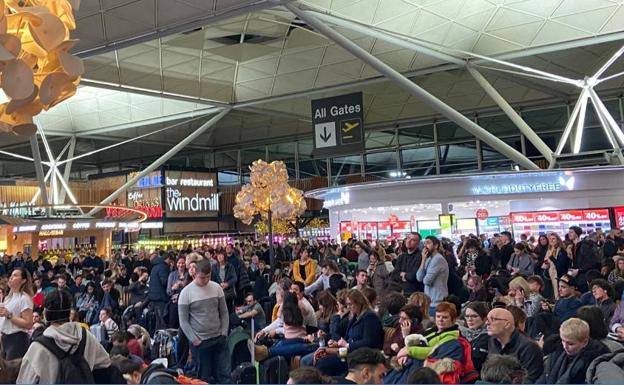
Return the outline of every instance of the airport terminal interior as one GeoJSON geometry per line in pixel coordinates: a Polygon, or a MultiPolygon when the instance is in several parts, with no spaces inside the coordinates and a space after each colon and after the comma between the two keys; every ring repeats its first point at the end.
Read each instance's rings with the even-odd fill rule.
{"type": "Polygon", "coordinates": [[[0,383],[62,383],[413,384],[528,383],[611,384],[624,380],[624,0],[0,0],[0,383]]]}

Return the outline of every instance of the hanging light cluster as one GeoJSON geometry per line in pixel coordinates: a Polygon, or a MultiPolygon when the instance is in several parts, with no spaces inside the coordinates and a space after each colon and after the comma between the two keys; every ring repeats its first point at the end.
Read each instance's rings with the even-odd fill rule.
{"type": "Polygon", "coordinates": [[[0,86],[10,101],[0,104],[0,132],[11,132],[18,135],[31,136],[37,132],[37,128],[32,119],[43,110],[47,110],[74,95],[84,70],[84,66],[82,60],[68,52],[77,41],[69,39],[69,33],[77,28],[73,13],[79,6],[80,0],[0,0],[0,86]]]}
{"type": "Polygon", "coordinates": [[[306,205],[303,192],[288,185],[288,173],[285,164],[281,161],[275,161],[268,163],[262,160],[257,160],[250,165],[251,177],[251,183],[244,185],[236,197],[234,209],[234,216],[246,224],[251,224],[257,214],[266,220],[270,210],[273,218],[279,220],[291,220],[304,213],[306,209],[306,205]]]}

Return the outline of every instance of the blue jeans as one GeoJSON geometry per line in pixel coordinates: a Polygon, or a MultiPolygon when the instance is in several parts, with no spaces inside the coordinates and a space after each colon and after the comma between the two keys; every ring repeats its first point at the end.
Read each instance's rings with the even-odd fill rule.
{"type": "Polygon", "coordinates": [[[230,359],[225,336],[221,336],[212,339],[204,340],[197,348],[199,359],[199,365],[198,374],[200,379],[209,383],[227,384],[231,382],[230,375],[230,359]]]}
{"type": "Polygon", "coordinates": [[[279,341],[270,348],[268,350],[270,357],[279,356],[284,356],[288,358],[301,355],[302,356],[315,351],[319,346],[315,344],[308,343],[304,340],[300,338],[294,338],[292,339],[283,339],[279,341]]]}
{"type": "Polygon", "coordinates": [[[310,367],[314,365],[314,356],[315,352],[312,352],[302,357],[300,361],[300,366],[303,367],[310,367]]]}
{"type": "Polygon", "coordinates": [[[436,306],[430,306],[429,310],[429,314],[432,318],[433,316],[435,321],[436,306]]]}

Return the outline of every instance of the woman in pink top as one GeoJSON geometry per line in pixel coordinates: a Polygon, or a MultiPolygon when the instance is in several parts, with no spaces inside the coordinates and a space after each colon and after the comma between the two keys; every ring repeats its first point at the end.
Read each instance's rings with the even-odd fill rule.
{"type": "Polygon", "coordinates": [[[302,313],[299,307],[297,296],[289,292],[285,292],[282,306],[280,310],[284,326],[284,338],[280,340],[270,348],[268,350],[263,347],[256,346],[256,360],[261,361],[270,357],[279,356],[283,356],[289,359],[294,356],[302,356],[316,350],[319,345],[308,342],[302,313]]]}

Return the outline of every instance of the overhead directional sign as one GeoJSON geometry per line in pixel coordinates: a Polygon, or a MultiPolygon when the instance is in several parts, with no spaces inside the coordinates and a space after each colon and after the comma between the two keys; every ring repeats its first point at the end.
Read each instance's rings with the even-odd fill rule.
{"type": "Polygon", "coordinates": [[[324,155],[345,154],[359,152],[364,149],[363,104],[363,97],[362,92],[327,98],[314,100],[312,102],[312,121],[314,132],[314,155],[324,155]]]}

